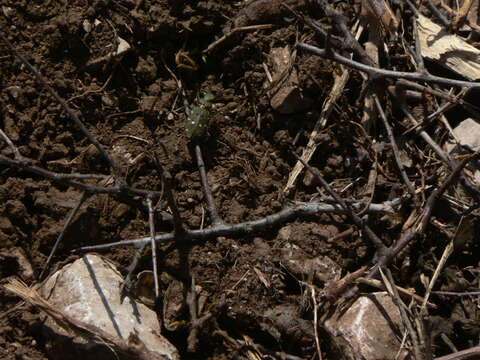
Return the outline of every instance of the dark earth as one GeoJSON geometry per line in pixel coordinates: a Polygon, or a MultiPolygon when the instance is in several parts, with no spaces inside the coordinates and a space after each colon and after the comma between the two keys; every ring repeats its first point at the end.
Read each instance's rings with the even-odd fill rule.
{"type": "MultiPolygon", "coordinates": [[[[274,111],[270,105],[265,67],[271,68],[270,49],[294,45],[298,39],[323,46],[312,30],[281,6],[244,12],[245,2],[162,0],[1,0],[0,30],[45,77],[50,85],[63,97],[100,143],[119,162],[128,185],[160,192],[163,184],[154,160],[156,156],[173,178],[173,188],[183,221],[191,230],[210,225],[193,148],[186,133],[184,98],[173,75],[182,81],[189,104],[208,92],[215,96],[208,132],[203,138],[202,148],[209,180],[220,217],[230,224],[262,218],[281,210],[292,201],[314,201],[328,196],[315,180],[302,174],[293,191],[287,197],[283,191],[290,173],[308,139],[340,67],[335,63],[298,51],[294,62],[303,94],[311,101],[305,110],[286,115],[274,111]],[[206,53],[207,47],[234,27],[271,23],[269,28],[238,32],[206,53]],[[119,36],[132,47],[119,57],[107,56],[117,47],[119,36]]],[[[248,236],[214,238],[194,243],[188,254],[188,272],[174,243],[159,245],[158,253],[161,291],[165,293],[172,278],[188,284],[193,276],[212,316],[200,330],[196,351],[187,352],[188,325],[163,330],[185,359],[216,359],[249,358],[248,351],[226,340],[222,332],[235,339],[251,341],[271,351],[309,359],[316,357],[312,304],[305,281],[321,290],[325,283],[307,274],[292,274],[284,265],[283,249],[294,248],[305,260],[325,255],[339,265],[343,275],[374,264],[375,249],[346,216],[327,214],[304,218],[248,236]],[[275,309],[294,316],[278,319],[275,309]]],[[[0,42],[0,126],[24,157],[34,160],[36,165],[60,173],[110,174],[110,168],[54,99],[15,56],[0,42]]],[[[380,123],[368,131],[362,122],[363,104],[356,105],[362,83],[361,75],[354,70],[318,140],[318,149],[309,164],[321,170],[326,180],[345,199],[379,203],[406,193],[388,144],[388,137],[380,123]],[[378,174],[373,192],[368,178],[376,160],[378,174]]],[[[50,251],[67,218],[81,197],[81,191],[6,165],[0,165],[0,279],[17,276],[31,286],[37,283],[50,251]]],[[[149,235],[148,212],[143,199],[133,196],[129,198],[101,194],[90,197],[70,224],[47,272],[51,273],[82,255],[71,251],[79,247],[141,237],[149,235]]],[[[430,279],[448,242],[456,231],[461,215],[442,200],[426,232],[389,266],[396,284],[424,296],[425,278],[430,279]]],[[[49,359],[50,340],[42,332],[42,313],[0,286],[0,359],[49,359]]],[[[460,350],[478,345],[480,333],[480,297],[457,297],[432,294],[431,299],[438,307],[430,312],[431,336],[434,357],[452,353],[445,337],[460,350]]],[[[461,292],[479,288],[479,246],[476,215],[468,217],[473,234],[455,248],[433,290],[461,292]]],[[[425,199],[449,172],[419,137],[412,131],[403,137],[406,156],[411,160],[407,172],[425,199]]],[[[410,212],[411,203],[395,216],[369,216],[369,224],[389,246],[398,238],[410,212]]],[[[97,251],[114,262],[125,275],[136,250],[132,245],[97,251]]],[[[173,231],[171,209],[162,201],[155,218],[157,233],[173,231]]],[[[325,15],[317,6],[299,1],[287,1],[299,11],[321,22],[325,15]]],[[[399,137],[409,128],[398,109],[388,106],[389,116],[399,137]]],[[[319,329],[324,359],[340,359],[326,333],[319,329]]],[[[411,72],[411,65],[393,45],[389,65],[411,72]]],[[[345,2],[337,5],[353,25],[358,15],[358,9],[345,2]]],[[[150,252],[145,252],[135,273],[151,269],[150,252]]],[[[454,125],[468,116],[455,108],[447,115],[454,125]]],[[[434,123],[428,130],[441,143],[446,135],[434,123]]],[[[185,307],[177,316],[178,321],[188,324],[189,312],[185,307]]],[[[415,115],[433,111],[420,103],[414,105],[415,115]]],[[[3,139],[0,148],[3,155],[13,155],[3,139]]],[[[360,291],[369,292],[376,290],[367,286],[360,291]]],[[[448,194],[462,193],[451,188],[448,194]]],[[[156,307],[161,319],[163,309],[156,307]]]]}

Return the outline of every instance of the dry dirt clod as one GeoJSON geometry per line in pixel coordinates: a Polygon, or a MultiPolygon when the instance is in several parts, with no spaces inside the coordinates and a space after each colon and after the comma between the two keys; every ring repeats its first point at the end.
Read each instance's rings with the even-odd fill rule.
{"type": "MultiPolygon", "coordinates": [[[[95,255],[89,254],[66,266],[52,275],[43,285],[40,290],[41,295],[51,304],[81,322],[99,328],[113,336],[126,341],[133,335],[146,353],[152,354],[151,358],[159,358],[175,360],[180,358],[175,347],[160,334],[160,327],[155,313],[147,307],[128,296],[121,302],[120,286],[123,278],[112,264],[95,255]]],[[[52,339],[51,359],[116,359],[116,355],[104,343],[85,338],[78,335],[68,334],[48,317],[45,323],[47,335],[52,339]]]]}
{"type": "Polygon", "coordinates": [[[337,310],[334,315],[325,322],[325,328],[333,338],[337,346],[348,359],[353,360],[367,360],[382,359],[386,360],[401,359],[406,359],[407,353],[403,350],[397,358],[400,347],[400,341],[402,334],[402,321],[397,307],[386,292],[379,292],[359,297],[345,312],[337,310]]]}

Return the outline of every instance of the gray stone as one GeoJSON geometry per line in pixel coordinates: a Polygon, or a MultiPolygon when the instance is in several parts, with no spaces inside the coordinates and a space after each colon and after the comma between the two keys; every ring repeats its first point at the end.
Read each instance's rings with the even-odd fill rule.
{"type": "MultiPolygon", "coordinates": [[[[137,336],[145,351],[149,353],[154,358],[173,360],[179,359],[179,354],[175,347],[160,334],[160,327],[156,314],[146,306],[127,296],[121,302],[120,288],[122,277],[113,264],[96,255],[89,254],[64,267],[52,275],[40,288],[40,294],[55,307],[81,322],[101,329],[111,335],[127,341],[132,334],[137,336]]],[[[50,355],[52,359],[117,359],[117,354],[100,341],[95,341],[67,333],[48,317],[45,323],[47,335],[52,336],[52,346],[50,355]]]]}
{"type": "Polygon", "coordinates": [[[391,360],[396,359],[401,360],[407,358],[407,354],[404,349],[397,358],[400,347],[403,328],[399,310],[386,292],[379,292],[359,297],[345,312],[337,310],[335,314],[324,323],[326,329],[335,341],[336,345],[346,357],[351,360],[391,360]]]}
{"type": "MultiPolygon", "coordinates": [[[[450,141],[446,142],[444,146],[446,151],[451,155],[457,155],[465,152],[462,148],[455,143],[457,142],[463,146],[470,149],[472,151],[478,151],[480,148],[480,123],[471,118],[467,118],[458,124],[453,130],[453,134],[455,138],[455,141],[450,141]]],[[[466,166],[473,174],[475,180],[477,184],[480,184],[480,172],[477,166],[471,163],[466,166]]]]}

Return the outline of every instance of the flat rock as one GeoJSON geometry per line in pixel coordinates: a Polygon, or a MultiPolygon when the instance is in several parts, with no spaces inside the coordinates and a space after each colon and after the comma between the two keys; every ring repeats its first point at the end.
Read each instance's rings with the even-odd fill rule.
{"type": "Polygon", "coordinates": [[[396,359],[400,360],[408,358],[406,352],[402,350],[399,356],[397,357],[400,347],[400,341],[403,329],[399,311],[398,309],[386,292],[379,292],[359,297],[346,312],[338,311],[324,323],[326,329],[334,340],[337,346],[345,356],[347,358],[353,360],[391,360],[396,359]]]}
{"type": "MultiPolygon", "coordinates": [[[[83,323],[94,326],[103,330],[111,335],[127,341],[131,334],[135,334],[146,352],[150,353],[152,358],[175,360],[180,358],[177,349],[160,334],[160,326],[155,312],[144,305],[127,296],[121,301],[120,286],[122,281],[122,277],[113,264],[96,255],[88,254],[73,263],[67,265],[52,275],[40,288],[40,294],[52,305],[83,323]]],[[[51,359],[58,359],[118,359],[118,355],[103,343],[70,334],[60,327],[48,317],[45,323],[47,335],[52,338],[51,359]]]]}

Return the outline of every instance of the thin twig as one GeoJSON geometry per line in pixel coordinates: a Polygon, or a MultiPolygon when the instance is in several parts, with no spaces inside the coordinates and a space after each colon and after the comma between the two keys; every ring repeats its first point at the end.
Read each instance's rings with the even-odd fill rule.
{"type": "Polygon", "coordinates": [[[211,189],[209,185],[205,165],[203,159],[201,147],[198,143],[195,146],[195,151],[197,163],[201,179],[202,184],[202,188],[204,196],[207,202],[207,209],[210,217],[212,221],[213,226],[217,226],[223,224],[223,221],[217,212],[215,204],[211,189]]]}
{"type": "Polygon", "coordinates": [[[417,72],[406,72],[389,70],[377,68],[358,62],[342,56],[332,51],[327,52],[327,51],[305,43],[297,43],[297,48],[321,57],[332,60],[349,67],[366,73],[370,76],[379,79],[384,78],[401,79],[405,79],[442,84],[448,86],[472,88],[480,88],[480,82],[476,82],[456,80],[417,72]]]}
{"type": "Polygon", "coordinates": [[[39,279],[43,279],[44,274],[48,270],[50,262],[55,253],[57,248],[64,236],[66,230],[82,205],[87,199],[91,195],[86,192],[83,192],[80,199],[76,205],[71,211],[61,231],[56,240],[55,244],[51,250],[43,269],[40,274],[39,279]]]}
{"type": "Polygon", "coordinates": [[[22,157],[22,160],[14,159],[1,155],[0,156],[0,164],[4,164],[13,167],[31,172],[39,175],[50,180],[64,184],[92,194],[100,194],[100,193],[121,195],[122,194],[127,194],[145,196],[159,197],[162,192],[145,190],[127,186],[126,185],[120,186],[104,187],[102,186],[88,185],[71,179],[87,179],[98,178],[103,179],[106,177],[102,175],[84,174],[66,174],[53,172],[30,163],[22,157]]]}
{"type": "Polygon", "coordinates": [[[1,128],[0,130],[0,136],[3,137],[3,138],[12,151],[14,155],[14,158],[20,160],[22,159],[22,157],[17,148],[11,140],[5,133],[1,128]]]}
{"type": "Polygon", "coordinates": [[[388,135],[393,152],[395,161],[399,170],[405,185],[416,203],[417,198],[414,186],[412,184],[409,179],[404,167],[401,161],[398,147],[394,136],[392,128],[384,112],[377,95],[374,94],[373,97],[379,114],[382,120],[388,135]]]}
{"type": "Polygon", "coordinates": [[[382,241],[373,231],[353,210],[330,186],[326,181],[321,174],[319,170],[312,167],[295,154],[294,154],[297,158],[315,178],[319,181],[322,186],[338,203],[355,224],[357,226],[364,231],[373,244],[380,253],[387,249],[382,241]]]}
{"type": "Polygon", "coordinates": [[[0,37],[5,43],[10,50],[35,76],[40,84],[53,96],[62,107],[74,123],[79,127],[81,131],[97,149],[101,155],[108,163],[113,171],[114,176],[116,180],[116,184],[119,186],[123,185],[124,180],[120,176],[120,169],[116,163],[110,155],[90,132],[65,101],[47,82],[43,76],[11,43],[7,38],[4,32],[0,32],[0,37]]]}
{"type": "Polygon", "coordinates": [[[147,198],[147,203],[149,215],[149,224],[151,240],[151,245],[152,263],[154,279],[155,300],[157,301],[159,298],[159,287],[158,270],[156,253],[155,230],[155,219],[154,221],[155,210],[152,204],[152,198],[147,198]]]}
{"type": "MultiPolygon", "coordinates": [[[[337,204],[315,203],[296,203],[276,213],[257,220],[248,221],[236,224],[226,224],[199,230],[190,230],[186,231],[184,236],[192,240],[203,240],[220,236],[231,237],[265,231],[301,217],[306,217],[315,216],[324,213],[346,214],[346,211],[337,204]]],[[[136,239],[119,241],[117,242],[83,247],[75,250],[73,252],[94,251],[118,246],[133,245],[139,245],[143,243],[149,243],[151,240],[149,236],[136,239]]],[[[378,204],[370,204],[366,210],[367,213],[393,213],[393,207],[400,205],[407,198],[398,198],[393,200],[378,204]]],[[[156,235],[155,239],[157,243],[171,241],[175,239],[175,233],[169,233],[167,234],[156,235]]],[[[366,207],[363,202],[349,204],[352,210],[358,210],[366,207]]]]}

